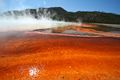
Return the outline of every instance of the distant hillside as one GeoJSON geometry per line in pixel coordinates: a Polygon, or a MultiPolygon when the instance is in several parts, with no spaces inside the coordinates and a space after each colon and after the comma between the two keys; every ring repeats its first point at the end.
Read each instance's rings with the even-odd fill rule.
{"type": "Polygon", "coordinates": [[[60,7],[50,7],[52,8],[47,8],[31,9],[27,9],[19,11],[15,10],[13,11],[9,11],[2,14],[3,17],[3,15],[7,16],[5,15],[10,16],[16,16],[14,17],[26,15],[31,15],[35,18],[37,19],[42,16],[47,17],[49,17],[56,20],[63,20],[67,21],[76,22],[82,20],[82,22],[93,23],[103,23],[116,24],[120,24],[120,15],[110,13],[98,12],[91,12],[83,11],[73,12],[69,12],[60,7]]]}

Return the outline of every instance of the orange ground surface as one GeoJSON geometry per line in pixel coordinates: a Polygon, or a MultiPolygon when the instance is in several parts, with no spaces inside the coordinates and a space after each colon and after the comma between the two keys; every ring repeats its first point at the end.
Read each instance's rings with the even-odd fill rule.
{"type": "Polygon", "coordinates": [[[29,35],[18,37],[12,36],[5,39],[0,39],[0,80],[120,80],[120,38],[115,38],[95,37],[68,37],[49,35],[37,34],[35,35],[29,35]]]}

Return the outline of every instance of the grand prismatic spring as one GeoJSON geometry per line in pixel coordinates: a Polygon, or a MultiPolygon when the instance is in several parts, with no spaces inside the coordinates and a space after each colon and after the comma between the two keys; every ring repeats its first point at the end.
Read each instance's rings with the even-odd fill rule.
{"type": "MultiPolygon", "coordinates": [[[[45,8],[29,9],[17,11],[13,10],[3,13],[0,16],[0,80],[120,80],[120,25],[118,24],[97,23],[83,22],[81,18],[79,20],[75,21],[67,21],[63,18],[64,19],[58,19],[58,13],[51,10],[52,8],[56,10],[56,8],[60,10],[61,8],[57,7],[54,7],[50,8],[45,8]],[[56,16],[55,18],[53,17],[56,16]]],[[[43,1],[44,6],[48,4],[47,3],[46,0],[43,1]]]]}

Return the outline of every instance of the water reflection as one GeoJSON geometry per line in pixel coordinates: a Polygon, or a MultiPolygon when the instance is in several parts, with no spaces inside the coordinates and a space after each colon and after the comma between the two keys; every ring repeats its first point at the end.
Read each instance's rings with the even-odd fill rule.
{"type": "Polygon", "coordinates": [[[31,67],[30,69],[29,67],[29,75],[33,77],[37,75],[39,73],[39,69],[35,67],[31,67]]]}

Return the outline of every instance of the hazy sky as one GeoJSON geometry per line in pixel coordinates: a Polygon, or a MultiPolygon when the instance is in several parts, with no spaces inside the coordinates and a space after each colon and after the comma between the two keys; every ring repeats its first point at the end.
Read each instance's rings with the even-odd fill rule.
{"type": "Polygon", "coordinates": [[[70,11],[101,11],[115,13],[120,14],[120,0],[0,0],[0,12],[14,9],[20,9],[31,8],[46,7],[62,7],[67,10],[70,11]]]}

